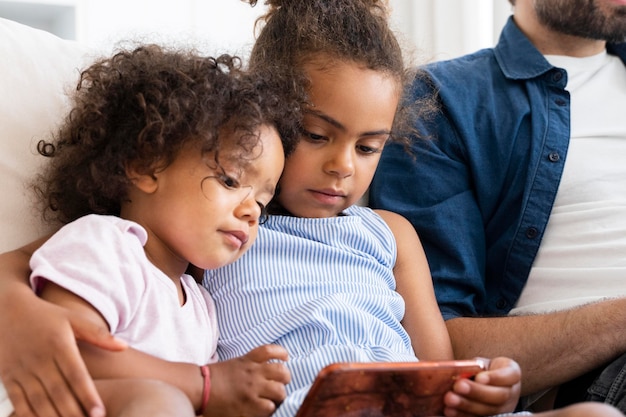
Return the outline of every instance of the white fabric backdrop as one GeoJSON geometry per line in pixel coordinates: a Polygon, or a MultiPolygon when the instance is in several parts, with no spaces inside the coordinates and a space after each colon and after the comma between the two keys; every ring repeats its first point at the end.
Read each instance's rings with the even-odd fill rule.
{"type": "MultiPolygon", "coordinates": [[[[52,32],[62,37],[72,34],[71,38],[107,51],[120,39],[142,39],[147,41],[192,43],[212,53],[228,52],[247,56],[254,41],[253,28],[255,19],[267,9],[263,0],[259,0],[255,8],[240,0],[16,0],[6,1],[0,0],[0,17],[5,17],[52,32]]],[[[410,50],[420,51],[420,61],[446,59],[493,45],[504,22],[511,11],[508,0],[387,0],[392,7],[392,22],[410,50]]]]}
{"type": "Polygon", "coordinates": [[[392,8],[392,19],[397,30],[405,36],[409,47],[415,49],[419,54],[419,59],[434,60],[448,59],[494,45],[505,22],[512,11],[508,0],[389,0],[392,8]]]}
{"type": "MultiPolygon", "coordinates": [[[[132,0],[80,0],[77,7],[78,39],[89,44],[109,43],[127,35],[148,34],[147,38],[162,39],[179,38],[182,42],[197,39],[211,50],[228,51],[246,56],[254,41],[253,30],[254,19],[265,11],[264,0],[259,0],[257,6],[253,8],[239,0],[132,0]],[[118,10],[126,10],[121,15],[118,10]]],[[[388,0],[392,10],[392,22],[410,50],[419,52],[418,62],[451,58],[483,48],[493,46],[506,19],[512,13],[508,0],[388,0]]]]}

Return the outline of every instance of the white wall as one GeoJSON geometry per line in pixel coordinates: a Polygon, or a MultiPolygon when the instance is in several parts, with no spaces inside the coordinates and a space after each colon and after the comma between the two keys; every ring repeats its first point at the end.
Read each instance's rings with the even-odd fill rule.
{"type": "Polygon", "coordinates": [[[265,6],[260,4],[253,8],[248,4],[238,0],[80,0],[77,5],[77,39],[92,45],[108,47],[120,39],[129,38],[168,42],[191,42],[207,48],[214,52],[247,53],[253,41],[253,27],[256,17],[264,12],[265,6]]]}
{"type": "Polygon", "coordinates": [[[435,60],[448,59],[494,45],[506,20],[511,13],[511,7],[508,0],[390,0],[392,9],[392,21],[398,31],[404,35],[409,41],[409,47],[414,49],[422,60],[435,60]]]}
{"type": "MultiPolygon", "coordinates": [[[[254,20],[266,10],[262,0],[253,8],[241,0],[0,0],[0,15],[21,4],[23,18],[35,17],[32,4],[39,5],[43,13],[55,6],[74,6],[75,28],[63,33],[74,33],[77,40],[109,51],[118,40],[129,38],[152,41],[193,43],[213,54],[226,51],[246,57],[254,40],[253,31],[254,20]]],[[[501,28],[511,11],[508,0],[388,0],[392,9],[392,23],[410,52],[416,52],[418,62],[450,58],[493,45],[496,41],[501,28]]],[[[56,22],[49,23],[49,27],[56,27],[59,33],[58,26],[67,23],[57,12],[56,22]]]]}

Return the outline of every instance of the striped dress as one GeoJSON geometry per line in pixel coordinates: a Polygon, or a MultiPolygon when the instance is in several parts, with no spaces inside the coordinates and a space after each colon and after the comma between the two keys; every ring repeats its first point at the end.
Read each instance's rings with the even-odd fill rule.
{"type": "Polygon", "coordinates": [[[207,271],[204,283],[216,303],[219,333],[218,352],[221,360],[239,356],[262,344],[275,343],[284,346],[289,352],[288,366],[293,380],[287,387],[288,396],[274,416],[294,416],[317,373],[327,364],[346,361],[416,361],[409,337],[400,322],[404,313],[404,301],[396,291],[393,269],[396,257],[395,238],[383,220],[369,208],[353,206],[344,211],[345,216],[319,219],[273,216],[259,230],[258,239],[241,259],[233,264],[217,270],[207,271]]]}

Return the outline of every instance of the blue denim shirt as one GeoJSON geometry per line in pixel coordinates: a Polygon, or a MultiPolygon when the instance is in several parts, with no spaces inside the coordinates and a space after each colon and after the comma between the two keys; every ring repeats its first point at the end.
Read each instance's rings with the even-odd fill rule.
{"type": "MultiPolygon", "coordinates": [[[[514,306],[526,281],[547,224],[562,174],[570,136],[570,98],[566,90],[567,72],[551,66],[518,28],[510,17],[495,48],[486,49],[456,59],[434,63],[424,67],[426,74],[417,77],[412,87],[412,97],[419,97],[437,91],[440,111],[418,127],[428,140],[416,140],[413,145],[414,159],[400,145],[390,143],[386,147],[370,190],[370,206],[399,212],[413,223],[423,243],[432,272],[437,299],[444,317],[504,315],[514,306]]],[[[608,45],[608,51],[626,60],[626,44],[608,45]]]]}

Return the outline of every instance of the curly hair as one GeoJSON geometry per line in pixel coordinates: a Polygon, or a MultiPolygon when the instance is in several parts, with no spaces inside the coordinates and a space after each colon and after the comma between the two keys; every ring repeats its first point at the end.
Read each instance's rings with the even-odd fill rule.
{"type": "Polygon", "coordinates": [[[215,152],[217,162],[220,145],[226,141],[236,141],[242,163],[259,155],[254,150],[260,142],[259,127],[266,124],[275,126],[280,134],[285,152],[289,154],[295,147],[300,132],[301,108],[305,94],[295,86],[293,79],[262,71],[243,71],[240,58],[233,56],[206,57],[193,50],[169,50],[161,45],[140,45],[132,50],[119,50],[113,56],[99,60],[82,71],[73,99],[73,107],[51,141],[39,141],[38,153],[51,158],[44,172],[38,176],[33,188],[42,200],[44,218],[67,223],[89,213],[119,215],[122,201],[126,201],[130,183],[125,173],[130,164],[139,172],[149,174],[169,166],[184,146],[194,142],[203,153],[215,152]],[[236,134],[220,135],[227,127],[236,134]]]}
{"type": "MultiPolygon", "coordinates": [[[[396,114],[390,139],[403,143],[408,151],[411,135],[420,137],[415,128],[417,119],[428,117],[436,108],[434,97],[425,97],[418,100],[410,99],[409,86],[415,77],[422,75],[416,67],[410,67],[405,64],[402,48],[389,23],[389,11],[384,0],[266,0],[265,4],[269,6],[267,13],[257,20],[257,38],[253,47],[249,63],[251,68],[275,67],[276,72],[301,71],[298,75],[309,83],[302,71],[303,65],[312,62],[318,63],[322,57],[326,66],[332,66],[333,62],[353,62],[368,69],[385,73],[393,78],[404,93],[396,114]]],[[[244,0],[254,6],[258,0],[244,0]]]]}

